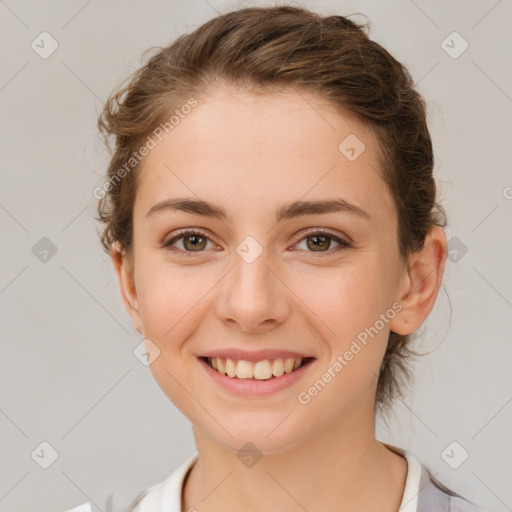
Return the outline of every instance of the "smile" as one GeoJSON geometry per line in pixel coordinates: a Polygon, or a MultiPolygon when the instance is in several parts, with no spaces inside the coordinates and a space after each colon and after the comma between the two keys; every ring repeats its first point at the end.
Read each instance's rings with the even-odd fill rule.
{"type": "Polygon", "coordinates": [[[308,363],[312,358],[305,358],[297,357],[266,359],[254,362],[241,359],[239,360],[223,357],[204,357],[203,360],[214,370],[220,374],[234,379],[257,380],[268,380],[279,377],[285,374],[293,373],[294,371],[308,363]]]}

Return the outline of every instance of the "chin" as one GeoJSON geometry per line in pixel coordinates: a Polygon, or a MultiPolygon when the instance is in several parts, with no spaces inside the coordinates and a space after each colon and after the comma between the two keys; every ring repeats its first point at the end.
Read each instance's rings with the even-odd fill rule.
{"type": "Polygon", "coordinates": [[[244,419],[238,422],[230,422],[222,424],[230,434],[216,424],[208,424],[208,437],[225,448],[237,454],[241,452],[252,451],[265,455],[278,454],[288,451],[305,442],[306,442],[306,432],[299,425],[289,421],[291,417],[283,422],[283,414],[273,414],[265,419],[263,414],[253,414],[246,415],[244,419]]]}

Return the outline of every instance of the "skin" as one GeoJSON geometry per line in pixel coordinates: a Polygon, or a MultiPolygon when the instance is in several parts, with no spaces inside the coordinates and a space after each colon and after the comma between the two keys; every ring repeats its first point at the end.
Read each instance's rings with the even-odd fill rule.
{"type": "Polygon", "coordinates": [[[257,95],[217,87],[145,157],[133,212],[133,251],[125,254],[114,244],[112,257],[125,305],[138,331],[161,350],[150,369],[164,393],[191,421],[200,458],[188,476],[182,498],[184,510],[217,511],[395,511],[400,507],[407,471],[407,461],[376,440],[374,410],[378,374],[390,329],[402,335],[414,332],[431,312],[441,283],[446,257],[446,239],[442,228],[432,227],[423,250],[402,261],[398,251],[396,207],[380,175],[378,146],[372,132],[355,117],[307,93],[288,90],[278,94],[257,95]],[[290,387],[266,397],[238,397],[214,384],[195,356],[228,346],[248,350],[273,348],[295,350],[317,358],[304,377],[290,387]],[[308,389],[349,347],[358,334],[373,324],[396,302],[403,308],[306,406],[298,402],[297,394],[308,389]],[[274,209],[297,200],[321,200],[342,198],[369,213],[371,220],[344,212],[307,215],[274,223],[274,209]],[[221,220],[179,211],[166,210],[146,218],[148,210],[160,200],[190,196],[224,206],[229,219],[221,220]],[[209,239],[199,252],[191,250],[190,238],[174,242],[175,253],[162,246],[179,228],[203,228],[209,239]],[[352,243],[352,247],[335,250],[340,245],[332,239],[319,250],[310,241],[315,228],[325,228],[352,243]],[[355,134],[367,147],[355,161],[349,161],[337,148],[349,134],[355,134]],[[262,254],[249,265],[235,250],[248,235],[261,245],[262,254]],[[236,452],[250,441],[264,456],[250,468],[241,463],[236,452]]]}

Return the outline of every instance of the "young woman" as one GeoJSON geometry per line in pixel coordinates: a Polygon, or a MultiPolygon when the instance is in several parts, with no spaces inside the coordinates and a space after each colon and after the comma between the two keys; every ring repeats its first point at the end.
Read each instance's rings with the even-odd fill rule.
{"type": "Polygon", "coordinates": [[[128,509],[142,512],[215,511],[429,512],[477,510],[470,503],[438,483],[410,452],[378,441],[375,436],[375,414],[388,413],[394,399],[401,396],[409,378],[410,337],[429,316],[441,284],[447,254],[443,211],[436,199],[431,140],[425,118],[425,105],[406,69],[357,25],[342,16],[321,16],[300,7],[245,8],[216,17],[157,53],[107,103],[98,124],[113,141],[113,154],[104,186],[97,190],[103,245],[111,255],[127,311],[145,342],[145,357],[161,389],[192,423],[198,452],[162,482],[137,495],[128,509]]]}

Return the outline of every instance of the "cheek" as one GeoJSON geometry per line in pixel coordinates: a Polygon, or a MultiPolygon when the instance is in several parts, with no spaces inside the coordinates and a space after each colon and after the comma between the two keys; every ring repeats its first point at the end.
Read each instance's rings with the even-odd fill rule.
{"type": "Polygon", "coordinates": [[[164,393],[182,413],[189,417],[195,412],[194,404],[186,390],[195,394],[193,382],[193,365],[198,364],[190,352],[189,341],[211,309],[207,293],[216,284],[211,275],[204,276],[186,270],[163,268],[155,264],[148,265],[140,275],[140,313],[144,336],[152,341],[160,349],[160,354],[151,365],[150,369],[157,383],[164,393]]]}
{"type": "Polygon", "coordinates": [[[324,325],[325,329],[329,334],[325,339],[332,339],[345,340],[355,336],[366,327],[372,325],[389,306],[387,302],[389,297],[387,280],[383,279],[384,273],[375,265],[361,265],[341,266],[337,269],[317,273],[310,276],[302,277],[300,281],[294,285],[294,291],[324,325]]]}
{"type": "Polygon", "coordinates": [[[394,315],[394,310],[390,310],[390,297],[387,279],[383,279],[384,274],[380,268],[374,264],[340,268],[321,279],[314,279],[310,281],[314,286],[304,284],[298,291],[298,296],[307,298],[303,301],[314,314],[311,318],[316,329],[326,342],[327,354],[319,368],[316,377],[326,381],[336,381],[332,388],[339,386],[345,389],[344,394],[358,394],[362,389],[373,385],[378,373],[382,358],[385,352],[389,331],[389,323],[394,315]],[[333,373],[337,379],[332,378],[333,373]]]}
{"type": "Polygon", "coordinates": [[[318,367],[301,389],[297,400],[308,414],[313,416],[317,414],[325,424],[338,421],[341,415],[346,415],[355,408],[360,407],[364,410],[373,410],[372,404],[374,399],[380,367],[386,348],[390,325],[380,319],[380,314],[387,309],[381,308],[377,293],[373,288],[366,290],[358,282],[350,280],[341,280],[337,282],[331,282],[330,286],[336,285],[335,289],[317,296],[318,301],[324,305],[323,311],[319,311],[319,317],[323,320],[315,325],[326,324],[335,334],[329,333],[325,337],[328,354],[318,362],[318,367]],[[343,286],[343,291],[339,292],[339,286],[343,286]],[[368,406],[362,408],[363,403],[368,406]]]}
{"type": "Polygon", "coordinates": [[[171,268],[158,262],[152,261],[145,263],[141,261],[139,278],[137,287],[139,298],[140,313],[145,335],[149,337],[153,336],[157,340],[167,345],[177,338],[177,333],[182,332],[201,308],[201,299],[209,288],[213,286],[212,276],[202,275],[196,269],[193,271],[189,269],[171,268]]]}

